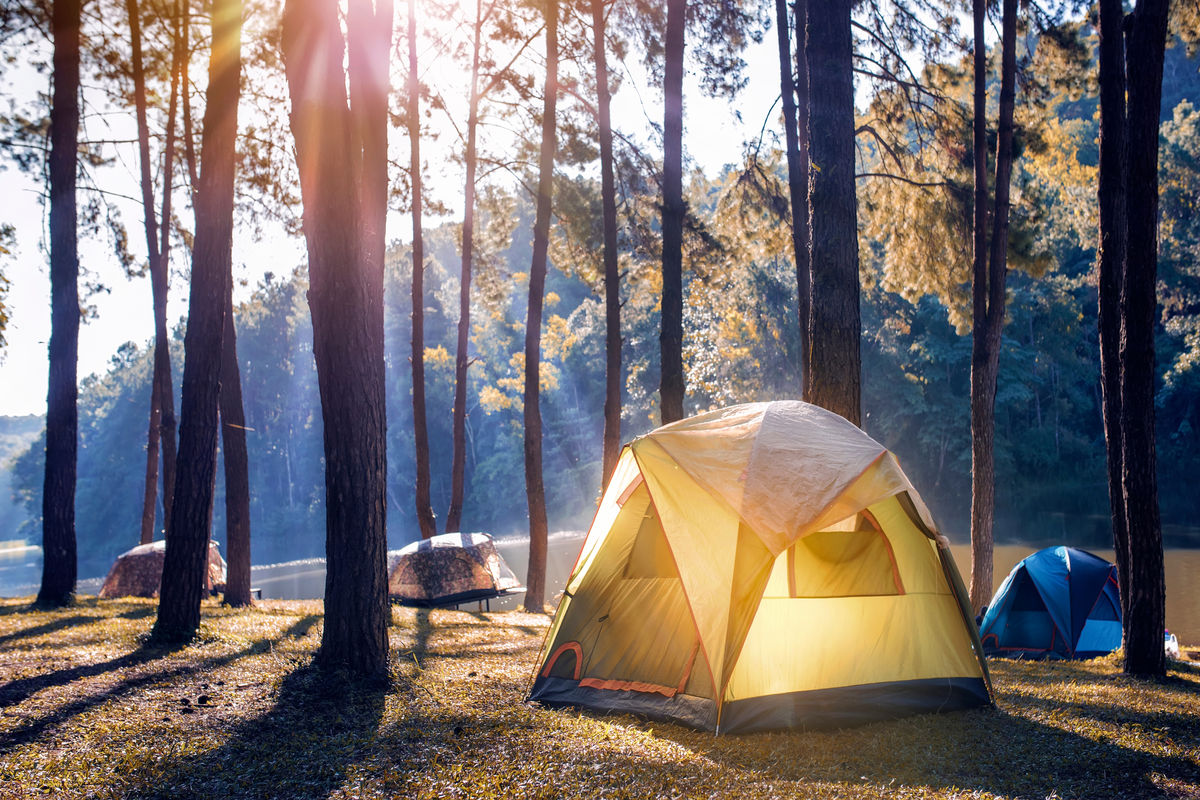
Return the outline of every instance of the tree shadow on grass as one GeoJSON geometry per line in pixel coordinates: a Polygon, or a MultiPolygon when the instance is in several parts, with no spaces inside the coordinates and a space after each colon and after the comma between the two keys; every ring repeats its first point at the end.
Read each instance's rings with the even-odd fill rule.
{"type": "Polygon", "coordinates": [[[99,617],[84,615],[74,615],[65,617],[60,617],[51,621],[18,630],[0,637],[0,646],[9,645],[17,640],[31,638],[61,631],[73,627],[95,623],[99,621],[99,617]]]}
{"type": "MultiPolygon", "coordinates": [[[[32,638],[51,633],[56,633],[67,629],[105,621],[106,617],[83,614],[76,614],[69,616],[63,616],[43,623],[18,630],[0,637],[0,647],[22,639],[32,638]]],[[[133,608],[118,614],[111,615],[111,619],[121,619],[134,620],[141,619],[154,615],[156,611],[155,607],[147,605],[133,608]]]]}
{"type": "Polygon", "coordinates": [[[671,739],[719,763],[758,779],[834,783],[874,787],[925,786],[941,790],[980,790],[1003,796],[1036,797],[1164,797],[1161,780],[1200,784],[1200,766],[1188,758],[1152,754],[1099,737],[1093,738],[1001,710],[982,709],[941,715],[924,715],[903,720],[826,733],[783,732],[703,739],[701,735],[673,726],[654,727],[656,735],[671,739]]]}
{"type": "Polygon", "coordinates": [[[357,682],[338,672],[325,672],[314,666],[304,666],[288,674],[283,680],[274,706],[265,714],[239,723],[225,743],[197,758],[183,756],[152,776],[151,784],[134,788],[127,797],[145,800],[188,798],[324,798],[349,779],[353,763],[376,742],[388,687],[386,681],[357,682]]]}
{"type": "MultiPolygon", "coordinates": [[[[19,746],[36,739],[45,732],[89,710],[159,682],[225,666],[243,658],[268,652],[277,643],[288,638],[303,638],[320,619],[320,615],[312,614],[302,618],[277,636],[258,640],[235,652],[180,664],[166,665],[162,668],[124,678],[98,692],[88,694],[66,704],[39,718],[31,718],[14,729],[0,743],[0,757],[19,746]]],[[[79,666],[12,682],[0,688],[0,708],[17,704],[43,689],[66,684],[105,673],[139,667],[169,656],[184,647],[143,646],[128,654],[96,664],[79,666]]]]}
{"type": "Polygon", "coordinates": [[[137,650],[103,662],[79,665],[12,681],[0,686],[0,708],[5,708],[22,702],[34,694],[44,689],[63,685],[109,672],[132,668],[169,655],[170,651],[163,649],[138,648],[137,650]]]}
{"type": "MultiPolygon", "coordinates": [[[[1050,715],[1066,711],[1095,721],[1119,725],[1159,729],[1169,725],[1173,731],[1184,732],[1200,742],[1200,719],[1192,709],[1179,704],[1168,706],[1161,702],[1150,708],[1140,708],[1133,705],[1093,700],[1056,700],[1018,691],[1007,693],[1007,702],[1020,707],[1036,709],[1050,715]]],[[[1175,685],[1184,688],[1194,688],[1181,681],[1175,685]]],[[[1165,688],[1172,687],[1169,682],[1159,685],[1165,688]]]]}

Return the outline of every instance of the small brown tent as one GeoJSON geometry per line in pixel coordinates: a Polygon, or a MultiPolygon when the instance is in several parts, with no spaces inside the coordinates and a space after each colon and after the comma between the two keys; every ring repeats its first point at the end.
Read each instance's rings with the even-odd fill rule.
{"type": "Polygon", "coordinates": [[[398,551],[389,554],[389,593],[393,599],[405,605],[424,607],[449,606],[464,602],[489,599],[522,590],[519,581],[498,552],[491,537],[484,533],[448,533],[413,543],[398,551]]]}
{"type": "MultiPolygon", "coordinates": [[[[120,555],[109,572],[99,593],[99,598],[113,598],[129,596],[148,597],[158,597],[163,566],[165,558],[165,541],[162,540],[137,546],[120,555]]],[[[219,552],[216,542],[210,541],[204,587],[206,592],[223,591],[226,580],[226,565],[219,552]]]]}

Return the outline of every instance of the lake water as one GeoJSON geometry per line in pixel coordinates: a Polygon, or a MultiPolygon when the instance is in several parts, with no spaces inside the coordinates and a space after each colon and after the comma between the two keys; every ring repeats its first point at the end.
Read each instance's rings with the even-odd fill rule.
{"type": "MultiPolygon", "coordinates": [[[[1164,559],[1167,594],[1167,628],[1188,645],[1200,644],[1200,549],[1172,549],[1165,550],[1164,559]]],[[[252,585],[261,589],[264,598],[291,599],[307,599],[323,597],[325,570],[322,558],[252,567],[252,585]]],[[[553,603],[564,586],[581,548],[584,534],[581,530],[553,533],[548,544],[546,601],[553,603]]],[[[994,549],[994,589],[998,587],[1013,566],[1036,549],[1028,546],[1000,545],[994,549]]],[[[498,550],[519,577],[524,577],[527,568],[528,542],[524,537],[496,540],[498,550]]],[[[0,596],[21,596],[36,593],[40,567],[26,561],[21,570],[21,580],[4,582],[0,573],[0,596]]],[[[965,583],[970,579],[970,546],[964,544],[950,546],[965,583]]],[[[519,595],[491,600],[491,610],[511,610],[520,605],[523,598],[519,595]]],[[[92,595],[98,591],[101,578],[79,581],[78,592],[92,595]]],[[[1110,561],[1114,559],[1113,550],[1091,550],[1097,555],[1110,561]]]]}
{"type": "MultiPolygon", "coordinates": [[[[1167,549],[1164,554],[1167,595],[1167,628],[1187,644],[1200,644],[1200,549],[1167,549]]],[[[263,588],[264,597],[315,597],[323,594],[324,564],[317,561],[287,564],[266,568],[255,568],[255,585],[263,588]]],[[[546,600],[551,603],[562,590],[581,548],[584,532],[553,533],[549,541],[546,600]]],[[[1001,545],[994,549],[994,591],[1017,563],[1037,549],[1029,546],[1001,545]]],[[[527,567],[528,539],[497,539],[498,550],[518,576],[524,577],[527,567]]],[[[970,546],[964,544],[950,546],[964,583],[969,583],[970,567],[970,546]]],[[[490,606],[493,610],[511,610],[521,604],[520,595],[492,600],[490,606]]],[[[1091,550],[1097,555],[1110,561],[1114,560],[1113,550],[1091,550]]]]}

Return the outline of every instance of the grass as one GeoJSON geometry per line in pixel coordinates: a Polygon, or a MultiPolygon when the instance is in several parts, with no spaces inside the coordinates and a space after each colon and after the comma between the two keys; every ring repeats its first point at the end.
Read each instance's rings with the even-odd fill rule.
{"type": "Polygon", "coordinates": [[[322,628],[319,602],[267,601],[248,611],[205,605],[201,634],[191,646],[172,650],[143,646],[156,612],[153,601],[83,601],[60,612],[31,611],[28,599],[0,600],[0,798],[112,798],[656,798],[661,797],[1200,798],[1200,666],[1176,661],[1166,683],[1139,683],[1120,676],[1115,658],[1079,663],[994,662],[999,708],[919,717],[828,733],[778,733],[722,737],[631,717],[547,710],[524,702],[528,679],[549,619],[535,614],[393,610],[393,670],[388,686],[369,688],[323,676],[310,666],[322,628]]]}

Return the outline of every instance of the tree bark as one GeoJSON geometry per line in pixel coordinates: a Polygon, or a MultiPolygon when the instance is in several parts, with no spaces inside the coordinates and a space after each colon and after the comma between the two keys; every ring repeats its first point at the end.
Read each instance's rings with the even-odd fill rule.
{"type": "Polygon", "coordinates": [[[156,516],[156,499],[158,495],[158,488],[161,424],[160,396],[161,388],[157,373],[152,370],[150,411],[147,435],[146,460],[142,515],[140,527],[139,544],[150,544],[154,538],[154,524],[156,516]]]}
{"type": "MultiPolygon", "coordinates": [[[[164,416],[169,422],[169,442],[163,442],[161,451],[164,461],[171,461],[168,479],[173,480],[175,451],[174,440],[173,395],[165,317],[166,313],[167,273],[174,144],[174,123],[178,93],[178,68],[181,46],[178,16],[174,24],[176,42],[173,53],[164,163],[164,189],[161,240],[155,215],[140,18],[138,0],[126,0],[126,7],[130,22],[131,60],[138,142],[144,226],[150,272],[156,335],[146,455],[145,485],[140,535],[140,544],[150,543],[154,538],[155,502],[158,491],[160,443],[164,435],[164,416]]],[[[168,491],[164,491],[164,512],[169,506],[168,491]]],[[[173,489],[173,483],[164,480],[164,489],[173,489]]]]}
{"type": "Polygon", "coordinates": [[[212,15],[212,45],[201,145],[200,187],[196,199],[196,229],[185,353],[179,452],[180,467],[176,473],[175,501],[164,562],[158,616],[151,636],[162,643],[189,641],[199,628],[201,598],[207,567],[217,444],[222,342],[225,322],[225,295],[231,272],[234,192],[242,10],[241,0],[215,0],[212,15]]]}
{"type": "Polygon", "coordinates": [[[469,363],[470,303],[473,259],[475,188],[477,161],[477,137],[479,97],[479,79],[483,8],[482,0],[477,0],[472,45],[472,63],[465,160],[466,172],[464,194],[464,218],[461,237],[460,309],[457,331],[455,377],[455,387],[452,416],[452,460],[451,497],[446,522],[446,532],[460,531],[465,490],[466,437],[465,428],[468,372],[469,363]]]}
{"type": "Polygon", "coordinates": [[[232,301],[232,276],[226,282],[224,323],[220,375],[221,390],[219,400],[222,437],[225,492],[227,579],[223,603],[234,607],[251,606],[250,504],[247,441],[232,301]]]}
{"type": "Polygon", "coordinates": [[[168,531],[172,514],[177,455],[176,424],[169,336],[166,317],[169,286],[170,234],[172,215],[173,183],[177,140],[175,122],[181,87],[186,91],[185,64],[188,55],[187,48],[188,24],[185,10],[186,0],[176,0],[172,64],[172,85],[168,108],[168,118],[164,157],[164,184],[160,220],[159,262],[151,265],[155,328],[154,372],[161,386],[158,401],[160,430],[158,439],[162,457],[163,531],[168,531]]]}
{"type": "Polygon", "coordinates": [[[283,14],[281,39],[291,103],[291,119],[304,204],[304,229],[310,268],[309,299],[322,410],[326,464],[326,554],[325,622],[318,662],[323,668],[344,668],[360,676],[378,678],[386,674],[389,618],[386,577],[386,427],[384,407],[382,293],[375,291],[379,278],[365,242],[364,215],[376,220],[382,209],[359,210],[369,197],[361,189],[366,171],[386,172],[387,165],[366,142],[380,140],[378,129],[369,137],[355,131],[355,122],[378,124],[379,87],[387,87],[386,64],[391,35],[391,6],[381,2],[374,13],[350,5],[351,50],[369,46],[369,53],[351,54],[351,68],[369,67],[373,91],[361,96],[362,82],[351,80],[352,101],[370,106],[372,113],[352,117],[347,101],[343,55],[346,43],[340,32],[337,3],[332,0],[287,0],[283,14]]]}
{"type": "Polygon", "coordinates": [[[81,3],[77,0],[55,0],[52,10],[53,60],[53,89],[50,125],[49,182],[50,206],[51,335],[49,347],[45,466],[43,493],[43,575],[36,603],[45,607],[60,607],[72,603],[76,579],[75,494],[78,417],[77,412],[77,372],[79,323],[77,234],[76,221],[76,182],[79,111],[81,3]]]}
{"type": "MultiPolygon", "coordinates": [[[[1005,317],[1009,205],[1013,152],[1015,81],[1016,0],[1004,0],[1001,29],[1001,91],[999,100],[994,207],[986,273],[981,281],[978,272],[973,282],[973,329],[971,385],[972,433],[972,512],[971,519],[972,565],[971,598],[977,612],[991,598],[993,579],[994,508],[994,449],[995,401],[1001,340],[1005,317]]],[[[977,75],[975,91],[978,102],[981,77],[977,75]]],[[[986,49],[981,38],[975,45],[977,52],[986,49]]],[[[983,238],[976,231],[975,244],[979,246],[983,238]]],[[[976,126],[982,123],[976,110],[976,126]]],[[[975,131],[977,148],[980,131],[975,131]]]]}
{"type": "Polygon", "coordinates": [[[685,209],[682,192],[683,67],[687,0],[667,0],[667,16],[664,59],[664,140],[662,238],[662,278],[660,356],[661,366],[660,389],[661,421],[666,424],[683,418],[686,387],[682,355],[683,321],[682,260],[682,237],[685,209]]]}
{"type": "Polygon", "coordinates": [[[195,148],[195,141],[190,99],[191,95],[190,69],[191,53],[190,28],[190,0],[179,0],[178,6],[182,21],[182,40],[183,56],[181,60],[182,110],[182,125],[184,136],[184,160],[188,178],[188,185],[194,197],[199,185],[199,172],[195,148]]]}
{"type": "Polygon", "coordinates": [[[970,389],[972,416],[972,509],[971,536],[972,550],[970,590],[970,601],[977,614],[991,598],[993,577],[991,569],[992,533],[989,514],[984,537],[984,517],[978,510],[993,507],[993,483],[982,486],[976,484],[976,477],[981,452],[991,453],[991,425],[978,430],[981,421],[976,411],[977,398],[982,394],[983,374],[976,367],[976,359],[985,364],[982,353],[987,317],[987,228],[990,193],[987,171],[988,156],[986,110],[987,57],[984,33],[987,9],[986,0],[973,0],[973,172],[974,180],[973,203],[972,305],[972,368],[970,389]],[[987,443],[980,440],[981,435],[990,437],[987,443]],[[989,492],[987,499],[980,496],[983,491],[989,492]]]}
{"type": "Polygon", "coordinates": [[[606,483],[615,468],[621,449],[621,432],[622,342],[620,316],[620,282],[617,243],[617,219],[610,89],[607,62],[607,44],[605,6],[604,0],[591,0],[594,41],[594,59],[597,90],[598,131],[601,168],[601,187],[604,273],[605,282],[606,356],[602,480],[606,483]]]}
{"type": "Polygon", "coordinates": [[[798,51],[793,59],[788,13],[786,0],[776,0],[776,18],[780,72],[792,229],[793,252],[797,279],[797,301],[800,342],[800,396],[804,397],[804,388],[808,370],[808,321],[811,296],[811,269],[809,261],[810,238],[808,197],[809,161],[807,138],[808,101],[807,92],[807,61],[805,37],[806,0],[798,0],[795,4],[795,29],[798,51]],[[802,143],[799,133],[802,129],[806,135],[802,143]],[[798,75],[793,79],[794,69],[798,75]]]}
{"type": "Polygon", "coordinates": [[[408,27],[408,41],[409,69],[407,110],[410,145],[410,174],[412,190],[412,222],[413,230],[412,253],[412,393],[416,471],[415,498],[416,514],[422,539],[428,539],[437,534],[436,519],[431,505],[430,460],[426,411],[424,356],[424,296],[423,281],[424,263],[422,221],[422,188],[420,155],[419,78],[417,67],[415,0],[409,0],[408,27]]]}
{"type": "Polygon", "coordinates": [[[1123,618],[1128,616],[1129,558],[1128,539],[1121,485],[1122,437],[1120,421],[1121,381],[1119,350],[1121,327],[1120,297],[1124,271],[1126,243],[1126,175],[1124,157],[1125,91],[1124,45],[1122,27],[1124,13],[1122,0],[1099,0],[1098,59],[1100,106],[1098,184],[1099,225],[1098,264],[1098,328],[1100,351],[1102,410],[1106,449],[1108,486],[1123,618]]]}
{"type": "Polygon", "coordinates": [[[542,429],[539,400],[540,390],[540,347],[544,289],[546,276],[550,219],[552,204],[554,158],[556,147],[556,103],[558,87],[558,0],[549,0],[546,5],[546,71],[539,168],[538,191],[534,230],[525,343],[524,422],[524,450],[525,476],[530,526],[530,546],[526,585],[525,609],[541,614],[545,605],[545,579],[548,533],[542,463],[542,429]]]}
{"type": "MultiPolygon", "coordinates": [[[[137,0],[126,0],[126,9],[129,22],[131,51],[131,70],[134,87],[135,115],[139,150],[140,184],[142,199],[144,228],[147,246],[148,261],[152,270],[158,259],[158,239],[150,161],[149,137],[139,9],[137,0]]],[[[159,401],[161,386],[156,372],[151,379],[151,403],[147,438],[145,484],[139,542],[145,545],[153,540],[155,514],[155,500],[157,496],[160,420],[159,401]]],[[[151,277],[153,293],[153,270],[151,277]]]]}
{"type": "Polygon", "coordinates": [[[857,425],[861,423],[860,326],[855,174],[852,42],[850,19],[851,0],[831,0],[809,6],[807,25],[807,55],[810,83],[808,136],[812,161],[810,187],[812,291],[809,324],[810,371],[805,380],[806,400],[833,411],[857,425]]]}
{"type": "Polygon", "coordinates": [[[1134,676],[1165,677],[1164,633],[1165,603],[1162,539],[1157,493],[1154,412],[1156,289],[1157,263],[1158,145],[1164,53],[1167,31],[1168,0],[1139,0],[1127,26],[1127,64],[1137,66],[1127,70],[1127,108],[1124,157],[1127,171],[1126,258],[1120,308],[1124,321],[1119,354],[1121,369],[1122,491],[1128,540],[1128,584],[1120,587],[1127,596],[1124,623],[1124,671],[1134,676]]]}

